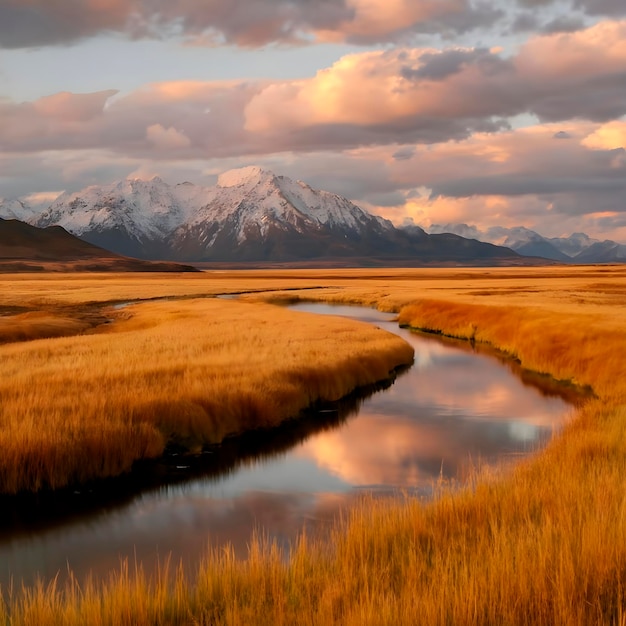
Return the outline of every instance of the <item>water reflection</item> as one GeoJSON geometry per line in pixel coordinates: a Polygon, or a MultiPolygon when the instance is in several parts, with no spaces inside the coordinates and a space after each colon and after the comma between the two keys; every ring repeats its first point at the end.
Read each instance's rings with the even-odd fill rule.
{"type": "Polygon", "coordinates": [[[181,558],[192,571],[206,547],[231,542],[242,555],[255,528],[286,544],[305,525],[315,528],[330,522],[337,511],[365,491],[384,493],[401,489],[425,496],[439,478],[462,479],[473,464],[530,452],[546,440],[571,411],[570,397],[547,378],[514,375],[515,363],[502,364],[496,357],[415,335],[398,328],[391,316],[368,309],[301,304],[296,309],[357,316],[403,336],[416,347],[416,364],[385,391],[364,399],[355,397],[273,432],[252,434],[197,458],[171,457],[168,462],[142,467],[134,475],[86,493],[57,496],[51,500],[33,498],[18,506],[0,501],[6,526],[0,535],[0,583],[4,588],[10,577],[30,583],[38,573],[47,578],[71,568],[80,578],[91,570],[96,576],[105,575],[124,558],[139,558],[148,569],[171,553],[175,563],[181,558]],[[42,511],[57,513],[42,520],[42,511]]]}

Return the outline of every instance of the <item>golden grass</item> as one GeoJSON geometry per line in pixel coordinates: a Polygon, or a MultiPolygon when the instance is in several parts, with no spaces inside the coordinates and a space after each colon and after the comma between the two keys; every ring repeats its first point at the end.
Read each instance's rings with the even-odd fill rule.
{"type": "MultiPolygon", "coordinates": [[[[622,356],[626,351],[626,271],[619,267],[554,269],[397,272],[395,283],[376,272],[334,275],[332,289],[307,293],[304,297],[350,302],[378,301],[385,308],[396,306],[404,323],[492,344],[519,358],[522,364],[593,388],[598,397],[585,405],[571,424],[542,452],[508,472],[479,473],[464,492],[448,493],[444,488],[432,503],[424,505],[412,499],[392,502],[367,500],[349,514],[327,542],[309,541],[303,537],[288,558],[259,540],[252,542],[249,557],[241,562],[228,549],[208,554],[194,583],[180,574],[162,572],[154,578],[122,569],[103,587],[69,585],[62,589],[42,587],[14,593],[4,610],[4,620],[12,626],[43,624],[328,624],[385,626],[394,624],[557,625],[626,625],[626,381],[622,356]]],[[[291,286],[301,279],[295,272],[291,286]]],[[[232,275],[229,280],[251,280],[232,275]]]]}
{"type": "Polygon", "coordinates": [[[67,336],[81,333],[88,329],[90,325],[78,319],[61,315],[57,313],[41,311],[34,311],[15,315],[0,317],[0,344],[21,341],[27,341],[35,339],[67,336]]]}
{"type": "Polygon", "coordinates": [[[107,333],[0,346],[0,493],[55,488],[128,471],[136,460],[159,456],[169,442],[193,449],[242,431],[276,425],[319,400],[336,400],[360,386],[385,379],[396,366],[412,362],[413,350],[405,341],[365,324],[295,313],[276,307],[213,299],[146,303],[124,309],[107,333]]]}
{"type": "Polygon", "coordinates": [[[527,369],[550,374],[556,378],[582,386],[591,386],[595,392],[608,397],[617,393],[624,394],[615,381],[626,377],[626,362],[623,351],[626,341],[626,325],[620,329],[607,328],[597,323],[597,319],[589,313],[569,314],[566,319],[560,314],[541,307],[526,308],[511,306],[472,305],[439,301],[425,300],[402,308],[398,323],[430,332],[443,333],[450,336],[490,344],[520,360],[527,369]]]}

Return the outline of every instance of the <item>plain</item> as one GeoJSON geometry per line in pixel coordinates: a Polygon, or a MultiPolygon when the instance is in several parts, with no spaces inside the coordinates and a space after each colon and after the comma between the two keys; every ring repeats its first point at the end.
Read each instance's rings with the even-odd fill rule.
{"type": "MultiPolygon", "coordinates": [[[[0,305],[15,314],[41,310],[67,320],[68,335],[86,331],[74,326],[115,302],[166,297],[175,299],[118,310],[126,318],[103,333],[97,323],[89,323],[96,334],[6,345],[3,350],[27,351],[55,346],[47,360],[55,364],[61,347],[90,338],[98,341],[158,328],[176,310],[205,313],[212,300],[178,300],[221,293],[256,292],[245,299],[300,299],[360,303],[398,312],[401,324],[492,345],[529,368],[590,389],[596,395],[546,449],[512,470],[486,469],[476,474],[463,491],[449,492],[444,487],[433,502],[367,500],[338,523],[331,540],[320,542],[302,537],[288,557],[259,539],[252,540],[249,557],[241,562],[229,550],[208,554],[194,582],[169,567],[153,580],[131,567],[112,574],[110,583],[102,587],[81,581],[60,589],[53,585],[13,592],[3,610],[7,624],[499,624],[626,624],[625,600],[626,572],[626,405],[626,267],[600,267],[463,269],[215,272],[185,276],[7,276],[0,278],[0,305]]],[[[309,319],[301,348],[333,335],[318,319],[309,319]]],[[[256,321],[272,319],[267,304],[252,302],[247,306],[256,321]]],[[[259,331],[259,346],[270,336],[271,323],[259,331]]],[[[295,388],[308,388],[310,376],[295,378],[295,388]]],[[[234,314],[227,302],[218,301],[227,318],[234,314]]],[[[175,346],[171,334],[154,340],[175,346]]],[[[12,379],[21,373],[15,369],[1,377],[12,379]]],[[[334,352],[352,344],[340,339],[334,352]]],[[[16,441],[7,439],[2,449],[12,449],[16,441]]],[[[224,346],[214,349],[218,358],[224,346]]]]}

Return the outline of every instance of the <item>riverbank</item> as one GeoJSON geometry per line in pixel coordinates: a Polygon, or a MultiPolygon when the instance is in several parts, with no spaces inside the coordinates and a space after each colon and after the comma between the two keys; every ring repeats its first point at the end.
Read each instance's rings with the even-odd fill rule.
{"type": "MultiPolygon", "coordinates": [[[[626,380],[623,355],[626,348],[626,270],[620,267],[553,270],[417,271],[413,273],[331,276],[317,294],[310,290],[302,298],[371,304],[398,311],[404,323],[488,343],[515,356],[527,367],[592,388],[597,398],[587,403],[575,419],[544,451],[507,474],[478,473],[465,492],[447,493],[444,487],[434,502],[425,506],[410,498],[396,503],[367,501],[339,525],[329,542],[319,543],[302,538],[288,559],[261,540],[252,541],[248,560],[237,560],[229,550],[208,554],[195,583],[166,568],[154,579],[123,567],[105,587],[70,585],[63,589],[41,587],[14,594],[10,603],[11,625],[32,624],[360,624],[502,624],[575,625],[626,624],[626,399],[626,380]]],[[[289,285],[316,280],[295,275],[289,285]]],[[[249,279],[239,276],[240,287],[249,279]]]]}
{"type": "Polygon", "coordinates": [[[390,378],[395,368],[413,361],[413,349],[401,339],[362,323],[294,313],[267,305],[208,299],[142,303],[109,313],[115,321],[94,334],[8,344],[0,347],[0,450],[0,492],[4,494],[62,488],[129,472],[134,462],[161,456],[168,445],[192,452],[247,430],[272,427],[320,401],[337,400],[355,389],[390,378]]]}

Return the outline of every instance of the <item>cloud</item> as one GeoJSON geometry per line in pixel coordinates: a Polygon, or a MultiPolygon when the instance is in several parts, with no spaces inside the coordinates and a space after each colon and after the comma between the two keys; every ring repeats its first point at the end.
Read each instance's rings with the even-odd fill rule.
{"type": "Polygon", "coordinates": [[[529,112],[546,121],[566,120],[578,117],[600,121],[610,120],[626,113],[626,22],[606,22],[575,33],[562,33],[532,37],[512,58],[495,50],[457,48],[444,51],[410,48],[368,52],[346,56],[311,79],[270,85],[256,94],[245,109],[246,129],[255,134],[284,135],[290,133],[306,145],[310,139],[309,128],[346,144],[351,141],[351,129],[360,129],[363,144],[397,140],[402,136],[411,141],[424,143],[463,138],[474,132],[502,128],[505,118],[529,112]]]}
{"type": "Polygon", "coordinates": [[[400,149],[393,153],[392,158],[399,160],[406,160],[410,159],[414,156],[415,152],[415,148],[412,146],[407,146],[400,149]]]}
{"type": "Polygon", "coordinates": [[[409,186],[425,186],[432,190],[432,197],[467,198],[474,196],[512,196],[566,194],[600,198],[604,193],[612,197],[617,206],[619,194],[626,196],[626,170],[614,167],[616,153],[615,146],[626,139],[623,124],[598,125],[578,122],[569,124],[566,128],[544,125],[492,135],[477,135],[461,143],[437,146],[436,150],[419,148],[411,160],[396,163],[394,171],[397,180],[409,186]],[[569,136],[567,141],[555,140],[555,132],[569,136]],[[419,162],[419,173],[412,172],[419,162]]]}
{"type": "MultiPolygon", "coordinates": [[[[182,40],[195,45],[234,45],[246,47],[261,47],[271,43],[298,44],[337,42],[365,44],[412,41],[416,35],[430,34],[449,39],[479,29],[489,29],[503,20],[511,8],[510,4],[476,0],[253,0],[212,0],[208,3],[192,0],[27,0],[4,0],[0,5],[0,48],[28,48],[52,45],[65,45],[104,34],[116,34],[132,39],[144,38],[182,40]]],[[[534,10],[552,6],[569,13],[575,8],[591,16],[626,17],[626,6],[622,0],[572,0],[573,5],[555,0],[526,0],[519,3],[534,10]]],[[[511,26],[513,32],[530,30],[538,20],[536,15],[527,12],[518,14],[511,26]]],[[[574,16],[570,18],[553,18],[547,30],[571,30],[579,18],[574,16]]]]}
{"type": "Polygon", "coordinates": [[[165,128],[160,124],[153,124],[146,129],[146,136],[148,140],[155,147],[159,149],[171,149],[186,148],[191,145],[190,139],[184,134],[178,131],[174,127],[165,128]]]}
{"type": "Polygon", "coordinates": [[[132,38],[182,38],[199,45],[233,44],[250,47],[259,47],[273,42],[290,43],[310,43],[314,41],[339,41],[355,43],[371,43],[395,41],[417,32],[436,33],[461,33],[492,24],[503,12],[493,8],[490,3],[465,0],[254,0],[214,0],[207,2],[192,0],[108,0],[5,0],[0,6],[0,46],[7,48],[21,48],[65,44],[104,33],[117,33],[132,38]]]}
{"type": "Polygon", "coordinates": [[[516,15],[511,25],[510,29],[512,33],[517,33],[537,30],[539,26],[539,20],[536,14],[528,12],[524,12],[516,15]]]}
{"type": "Polygon", "coordinates": [[[198,44],[232,43],[243,46],[255,47],[276,41],[303,43],[317,31],[329,29],[334,33],[342,23],[351,21],[355,16],[355,9],[347,0],[254,0],[216,0],[206,3],[189,0],[153,0],[145,3],[144,19],[158,25],[157,30],[162,32],[173,27],[183,36],[198,44]]]}
{"type": "Polygon", "coordinates": [[[30,103],[0,102],[0,150],[9,151],[27,151],[43,149],[66,149],[72,147],[82,147],[104,122],[104,111],[107,100],[116,94],[116,89],[86,94],[75,94],[64,92],[42,98],[30,103]]]}
{"type": "Polygon", "coordinates": [[[541,29],[543,33],[549,34],[563,32],[573,32],[585,29],[585,23],[581,16],[559,16],[547,22],[541,29]]]}
{"type": "Polygon", "coordinates": [[[101,0],[4,0],[0,6],[0,46],[6,48],[23,48],[47,45],[62,44],[93,36],[106,31],[130,31],[132,18],[139,3],[134,0],[109,0],[105,2],[101,0]]]}
{"type": "Polygon", "coordinates": [[[574,0],[574,7],[582,9],[589,15],[601,15],[617,17],[626,16],[626,6],[622,0],[574,0]]]}
{"type": "Polygon", "coordinates": [[[621,120],[617,120],[602,126],[585,138],[582,142],[583,145],[592,149],[601,150],[626,150],[626,121],[621,120]]]}
{"type": "Polygon", "coordinates": [[[450,77],[461,72],[470,64],[479,64],[483,62],[487,64],[494,62],[491,53],[486,49],[471,49],[467,50],[459,49],[452,49],[433,53],[427,52],[421,55],[420,62],[420,66],[416,69],[406,66],[401,68],[401,73],[403,77],[409,80],[421,80],[440,81],[450,77]]]}
{"type": "Polygon", "coordinates": [[[451,140],[461,141],[476,133],[496,133],[508,129],[509,119],[520,114],[533,114],[543,121],[565,121],[576,118],[607,122],[626,114],[626,22],[602,23],[583,31],[533,37],[511,58],[495,48],[452,48],[446,49],[398,48],[347,55],[309,79],[278,81],[178,81],[150,84],[123,96],[113,89],[89,94],[59,93],[28,103],[0,102],[0,147],[6,151],[19,152],[39,150],[109,149],[126,155],[168,159],[168,148],[177,150],[179,158],[191,159],[274,153],[353,149],[362,146],[401,144],[434,144],[451,140]]]}

